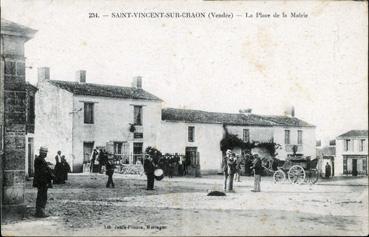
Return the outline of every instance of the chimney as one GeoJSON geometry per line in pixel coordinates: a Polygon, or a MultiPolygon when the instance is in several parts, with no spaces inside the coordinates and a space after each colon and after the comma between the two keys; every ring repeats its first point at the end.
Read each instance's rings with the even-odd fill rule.
{"type": "Polygon", "coordinates": [[[250,108],[246,109],[241,109],[240,108],[239,113],[244,114],[251,114],[252,113],[252,109],[250,108]]]}
{"type": "Polygon", "coordinates": [[[287,116],[291,117],[295,117],[295,110],[294,106],[289,106],[291,107],[287,107],[284,112],[284,115],[287,116]]]}
{"type": "Polygon", "coordinates": [[[142,78],[141,76],[137,76],[133,78],[132,85],[133,88],[142,89],[142,78]]]}
{"type": "Polygon", "coordinates": [[[38,83],[42,83],[47,81],[50,80],[50,71],[49,67],[42,67],[38,68],[38,83]]]}
{"type": "Polygon", "coordinates": [[[86,71],[84,70],[78,70],[77,72],[76,70],[76,75],[75,80],[80,83],[86,83],[86,71]]]}

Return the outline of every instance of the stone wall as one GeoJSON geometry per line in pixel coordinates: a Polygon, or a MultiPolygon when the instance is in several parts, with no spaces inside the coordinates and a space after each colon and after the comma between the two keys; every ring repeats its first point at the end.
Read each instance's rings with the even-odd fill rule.
{"type": "Polygon", "coordinates": [[[1,162],[2,168],[2,218],[15,215],[23,215],[24,207],[25,161],[25,155],[26,115],[26,93],[25,70],[24,44],[30,37],[27,35],[22,35],[17,28],[11,29],[7,28],[5,32],[2,26],[1,33],[1,39],[2,43],[1,48],[1,74],[2,88],[1,97],[3,103],[0,108],[2,113],[1,122],[4,126],[2,138],[3,142],[3,154],[1,162]]]}

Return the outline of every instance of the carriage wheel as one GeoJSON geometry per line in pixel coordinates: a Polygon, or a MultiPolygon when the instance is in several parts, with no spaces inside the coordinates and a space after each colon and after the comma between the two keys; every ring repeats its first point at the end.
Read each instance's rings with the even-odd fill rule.
{"type": "Polygon", "coordinates": [[[314,184],[318,181],[319,175],[319,173],[317,169],[312,169],[314,170],[310,170],[309,173],[308,181],[310,184],[314,184]]]}
{"type": "Polygon", "coordinates": [[[288,172],[288,178],[291,183],[295,183],[298,184],[304,182],[305,178],[305,172],[303,168],[299,165],[295,165],[291,167],[288,172]]]}
{"type": "Polygon", "coordinates": [[[274,183],[278,183],[282,182],[286,179],[285,174],[282,170],[277,170],[276,172],[275,170],[273,177],[274,183]]]}

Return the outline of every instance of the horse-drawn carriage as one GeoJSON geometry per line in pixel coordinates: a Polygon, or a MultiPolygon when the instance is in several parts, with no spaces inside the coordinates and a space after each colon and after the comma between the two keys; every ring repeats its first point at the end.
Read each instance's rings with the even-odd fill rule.
{"type": "Polygon", "coordinates": [[[278,169],[274,172],[273,177],[275,183],[283,182],[288,179],[290,183],[296,184],[305,183],[315,184],[318,181],[319,173],[317,168],[318,160],[317,158],[312,160],[308,157],[291,156],[287,158],[283,165],[278,167],[278,169]]]}

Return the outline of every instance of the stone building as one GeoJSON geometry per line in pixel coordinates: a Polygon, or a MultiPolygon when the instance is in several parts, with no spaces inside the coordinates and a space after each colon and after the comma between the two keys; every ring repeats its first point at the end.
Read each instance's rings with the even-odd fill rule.
{"type": "Polygon", "coordinates": [[[0,148],[2,157],[1,162],[1,175],[2,195],[1,204],[4,218],[8,214],[22,214],[24,209],[24,193],[25,171],[26,142],[27,124],[27,85],[25,77],[25,59],[24,44],[33,37],[36,31],[32,29],[1,18],[1,85],[0,90],[1,104],[0,108],[1,144],[0,148]]]}

